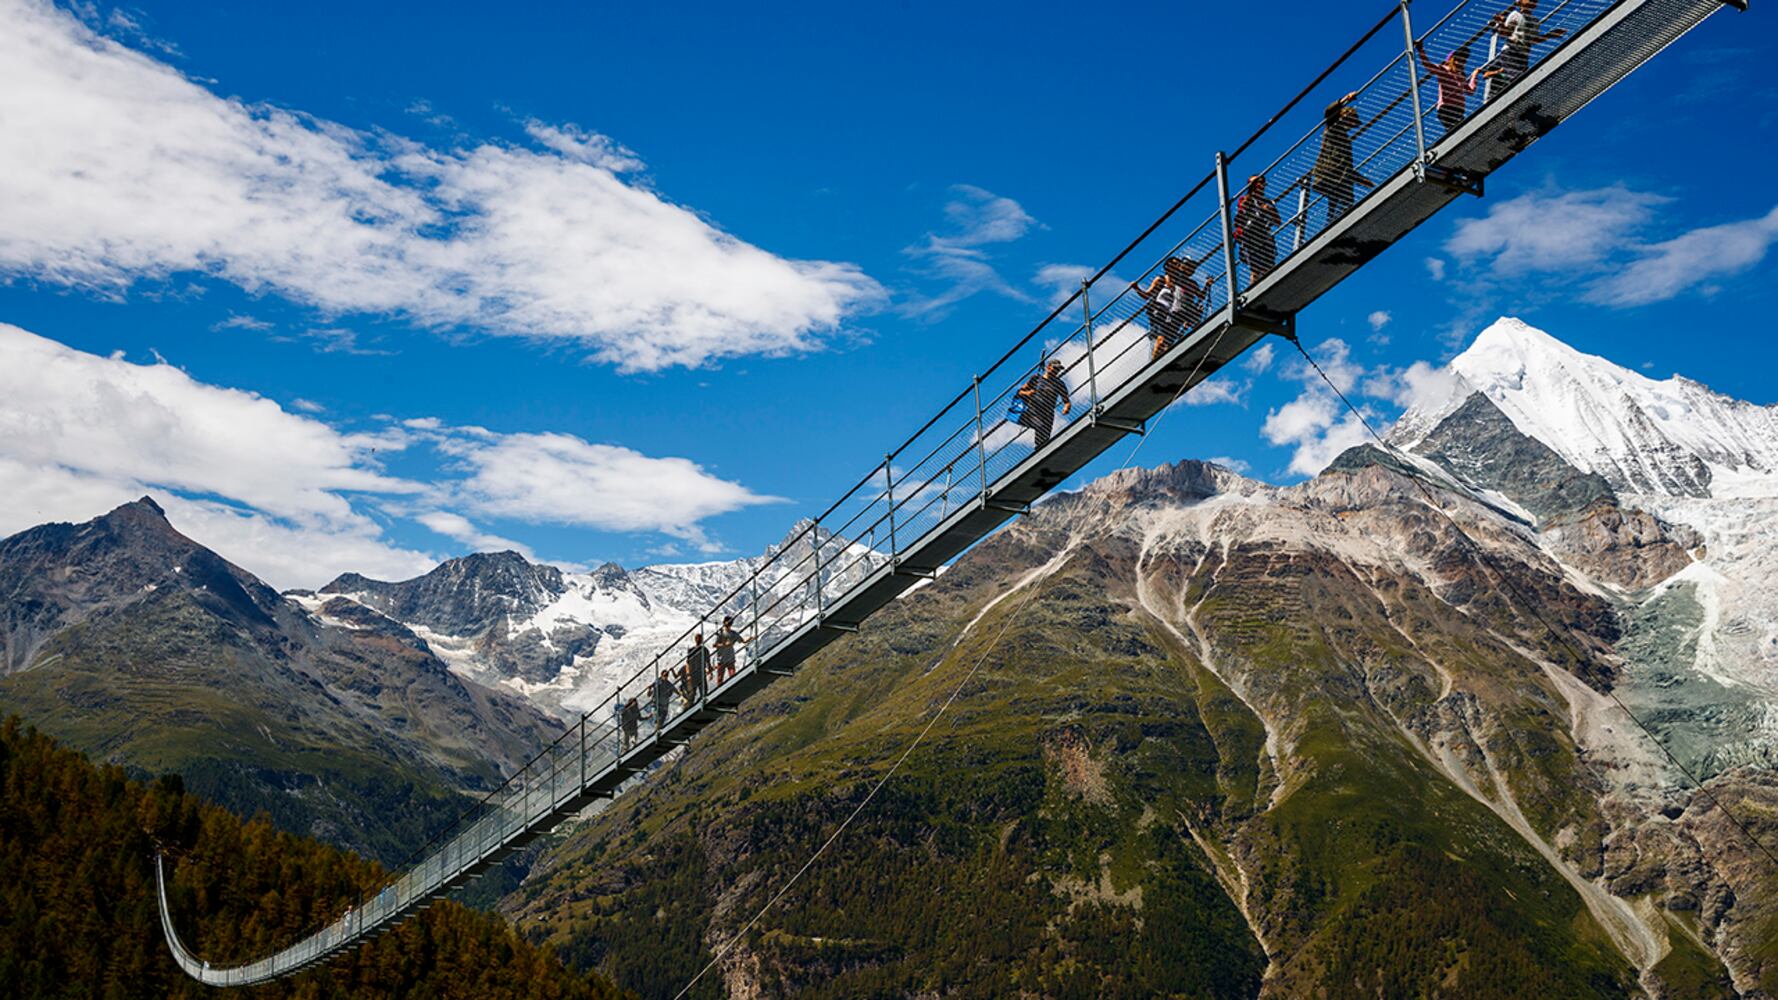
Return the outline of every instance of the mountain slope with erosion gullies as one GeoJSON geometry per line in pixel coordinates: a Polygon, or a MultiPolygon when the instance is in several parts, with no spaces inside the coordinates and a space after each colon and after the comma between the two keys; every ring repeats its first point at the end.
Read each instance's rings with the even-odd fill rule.
{"type": "MultiPolygon", "coordinates": [[[[1437,491],[1462,528],[1455,531],[1395,468],[1365,462],[1278,490],[1190,461],[1152,472],[1125,472],[1042,506],[739,712],[547,857],[505,905],[536,936],[647,996],[671,995],[828,835],[978,657],[986,660],[949,716],[841,840],[721,964],[722,980],[704,995],[1145,995],[1286,996],[1431,989],[1467,996],[1727,995],[1727,983],[1772,990],[1775,872],[1764,871],[1707,803],[1688,793],[1601,694],[1619,680],[1622,619],[1612,595],[1554,559],[1528,526],[1464,491],[1437,491]],[[1581,658],[1550,637],[1518,595],[1555,623],[1581,658]]],[[[1778,779],[1754,770],[1719,775],[1712,784],[1778,836],[1778,779]]],[[[1674,559],[1672,544],[1642,546],[1651,563],[1674,559]]]]}
{"type": "Polygon", "coordinates": [[[1041,505],[713,728],[546,856],[503,905],[533,936],[647,996],[672,996],[826,840],[973,666],[981,666],[947,716],[831,849],[720,961],[697,995],[924,996],[1778,996],[1778,873],[1712,804],[1722,802],[1769,844],[1778,845],[1778,779],[1770,753],[1778,722],[1715,638],[1725,611],[1706,595],[1778,584],[1753,557],[1722,562],[1720,539],[1677,504],[1655,506],[1600,468],[1585,467],[1474,388],[1396,433],[1410,455],[1356,448],[1311,482],[1277,489],[1198,462],[1122,472],[1041,505]],[[1699,793],[1612,699],[1628,702],[1708,785],[1699,793]]]}

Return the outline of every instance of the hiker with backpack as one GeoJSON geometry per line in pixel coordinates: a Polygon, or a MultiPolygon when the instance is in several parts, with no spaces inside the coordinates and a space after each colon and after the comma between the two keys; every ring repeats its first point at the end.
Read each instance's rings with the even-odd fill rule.
{"type": "Polygon", "coordinates": [[[1036,448],[1040,449],[1046,445],[1051,436],[1056,406],[1060,402],[1064,417],[1071,413],[1072,405],[1067,387],[1062,378],[1063,367],[1061,360],[1051,359],[1043,370],[1032,375],[1017,392],[1009,415],[1020,425],[1033,430],[1036,448]]]}
{"type": "Polygon", "coordinates": [[[1357,171],[1353,153],[1354,131],[1362,122],[1354,103],[1358,93],[1351,92],[1331,103],[1324,111],[1323,139],[1319,154],[1311,173],[1311,189],[1326,197],[1327,209],[1325,226],[1331,226],[1354,206],[1356,187],[1373,188],[1376,184],[1357,171]]]}

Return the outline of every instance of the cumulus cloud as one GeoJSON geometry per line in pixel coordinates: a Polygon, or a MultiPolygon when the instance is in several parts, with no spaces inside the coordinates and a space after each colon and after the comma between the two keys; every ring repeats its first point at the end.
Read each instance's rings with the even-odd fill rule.
{"type": "MultiPolygon", "coordinates": [[[[0,34],[0,203],[8,207],[0,237],[0,272],[120,297],[138,282],[195,272],[303,303],[327,314],[396,314],[430,327],[570,340],[627,371],[702,364],[725,357],[814,350],[852,314],[879,301],[882,289],[852,264],[783,259],[724,232],[694,212],[624,178],[643,164],[618,142],[572,126],[529,123],[534,149],[493,143],[441,150],[384,134],[372,135],[286,109],[224,97],[166,64],[100,33],[63,10],[37,0],[0,0],[8,30],[0,34]]],[[[958,216],[981,240],[1018,228],[1020,214],[989,200],[958,216]]]]}
{"type": "Polygon", "coordinates": [[[278,587],[317,585],[348,569],[398,579],[424,572],[437,557],[390,541],[386,521],[405,517],[472,548],[529,549],[474,524],[460,512],[543,524],[575,525],[620,532],[659,532],[704,546],[712,545],[698,522],[717,514],[772,500],[707,472],[685,458],[655,458],[615,445],[590,443],[566,434],[504,433],[477,427],[452,427],[430,416],[392,422],[373,432],[343,430],[299,411],[320,412],[320,407],[296,400],[289,410],[258,394],[203,383],[165,361],[144,364],[82,352],[0,323],[0,484],[0,537],[49,520],[85,520],[148,492],[161,501],[177,527],[278,587]],[[427,474],[391,475],[380,462],[391,453],[403,453],[405,468],[432,465],[427,474]]]}
{"type": "Polygon", "coordinates": [[[1086,265],[1053,263],[1044,265],[1037,270],[1032,279],[1033,283],[1049,292],[1049,300],[1052,305],[1064,301],[1080,289],[1081,283],[1095,273],[1097,269],[1086,265]]]}
{"type": "Polygon", "coordinates": [[[1392,314],[1385,310],[1376,310],[1367,315],[1367,322],[1375,333],[1380,333],[1392,320],[1392,314]]]}
{"type": "Polygon", "coordinates": [[[651,457],[622,446],[590,443],[570,435],[551,433],[490,434],[473,430],[441,439],[440,449],[461,459],[471,474],[450,489],[476,512],[535,523],[564,524],[614,531],[657,531],[687,540],[706,549],[714,547],[696,523],[708,517],[749,506],[777,502],[777,498],[758,495],[738,484],[715,477],[688,459],[651,457]]]}
{"type": "MultiPolygon", "coordinates": [[[[1293,362],[1285,371],[1286,377],[1303,383],[1303,389],[1294,400],[1268,412],[1260,432],[1271,444],[1294,448],[1288,468],[1289,472],[1306,476],[1318,474],[1342,452],[1370,439],[1363,422],[1348,410],[1312,369],[1300,362],[1293,362]]],[[[1363,385],[1364,395],[1395,392],[1398,382],[1371,371],[1352,359],[1349,345],[1335,337],[1322,343],[1311,352],[1340,391],[1350,396],[1363,385]]],[[[1359,403],[1362,412],[1375,424],[1380,417],[1368,404],[1359,403]]]]}

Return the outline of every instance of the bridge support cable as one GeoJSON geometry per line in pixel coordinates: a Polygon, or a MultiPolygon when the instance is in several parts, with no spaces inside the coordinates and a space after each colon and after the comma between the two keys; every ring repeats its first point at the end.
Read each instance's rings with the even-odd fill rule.
{"type": "MultiPolygon", "coordinates": [[[[326,959],[387,928],[597,801],[608,799],[640,779],[655,762],[1006,523],[1269,334],[1289,332],[1296,314],[1459,196],[1454,177],[1478,190],[1481,179],[1722,7],[1722,0],[1563,0],[1542,16],[1546,30],[1563,31],[1461,119],[1426,120],[1410,45],[1385,46],[1383,29],[1404,14],[1395,0],[1384,15],[1336,61],[1000,358],[730,591],[686,632],[450,826],[422,845],[386,882],[318,932],[269,958],[224,970],[180,962],[197,979],[219,985],[262,983],[326,959]],[[1352,176],[1319,168],[1330,123],[1308,98],[1357,66],[1382,66],[1349,92],[1357,124],[1344,123],[1352,176]],[[1054,363],[1073,418],[1058,422],[1013,404],[1054,363]],[[1295,201],[1288,217],[1234,234],[1232,199],[1255,195],[1260,181],[1281,210],[1295,201]],[[1156,309],[1152,280],[1183,265],[1191,288],[1183,318],[1156,309]],[[712,638],[729,632],[713,672],[684,652],[693,632],[712,638]],[[1152,262],[1129,284],[1103,280],[1139,250],[1152,262]],[[1231,166],[1254,154],[1272,157],[1241,172],[1258,180],[1231,183],[1231,166]],[[1079,325],[1062,318],[1080,301],[1079,325]],[[1030,349],[1032,364],[1014,363],[1030,349]]],[[[1484,37],[1507,0],[1454,0],[1451,10],[1418,37],[1435,55],[1484,37]]],[[[177,956],[192,957],[176,944],[169,910],[163,909],[164,928],[177,956]]]]}
{"type": "MultiPolygon", "coordinates": [[[[1464,547],[1486,565],[1570,658],[1570,667],[1579,668],[1587,659],[1569,636],[1550,621],[1535,598],[1526,593],[1490,552],[1472,540],[1419,475],[1409,473],[1406,477],[1420,492],[1426,504],[1444,518],[1458,538],[1468,542],[1464,547]]],[[[1752,832],[1751,828],[1724,803],[1715,794],[1619,696],[1612,687],[1603,692],[1660,752],[1673,767],[1703,795],[1711,807],[1720,812],[1751,848],[1764,857],[1778,874],[1778,855],[1752,832]]],[[[1380,449],[1400,460],[1405,468],[1413,469],[1416,464],[1413,458],[1388,442],[1319,365],[1297,338],[1291,337],[1291,341],[1305,361],[1365,429],[1380,449]]]]}

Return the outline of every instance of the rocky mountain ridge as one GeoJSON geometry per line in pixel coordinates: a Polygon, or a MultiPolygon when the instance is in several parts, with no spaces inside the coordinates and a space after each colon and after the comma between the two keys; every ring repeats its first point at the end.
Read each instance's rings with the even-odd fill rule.
{"type": "Polygon", "coordinates": [[[47,524],[0,540],[0,646],[5,652],[0,711],[13,711],[74,747],[147,774],[178,771],[191,789],[247,815],[264,810],[285,827],[381,857],[398,857],[461,806],[460,791],[489,788],[560,730],[559,724],[523,701],[460,679],[409,628],[358,607],[308,607],[288,599],[176,530],[153,499],[144,498],[84,524],[47,524]]]}

